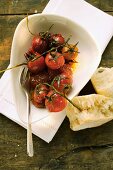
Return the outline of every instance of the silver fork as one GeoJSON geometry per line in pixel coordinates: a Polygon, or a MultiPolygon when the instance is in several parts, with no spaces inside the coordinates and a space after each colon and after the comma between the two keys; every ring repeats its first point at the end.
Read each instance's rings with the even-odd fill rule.
{"type": "Polygon", "coordinates": [[[21,75],[20,76],[20,83],[25,93],[27,100],[27,150],[28,156],[32,157],[34,154],[33,146],[32,131],[31,127],[30,114],[30,100],[29,96],[30,90],[30,76],[29,72],[27,68],[24,68],[22,71],[21,75]]]}

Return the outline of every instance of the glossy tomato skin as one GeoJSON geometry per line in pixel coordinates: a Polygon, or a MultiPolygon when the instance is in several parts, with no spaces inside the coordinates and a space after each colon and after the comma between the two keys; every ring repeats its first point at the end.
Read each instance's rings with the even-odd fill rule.
{"type": "Polygon", "coordinates": [[[60,73],[64,73],[68,76],[66,77],[72,78],[73,72],[71,66],[69,64],[65,64],[59,69],[60,73]]]}
{"type": "Polygon", "coordinates": [[[58,69],[64,65],[65,61],[64,57],[61,53],[55,52],[50,52],[52,53],[48,53],[45,58],[45,62],[48,68],[55,70],[58,69]]]}
{"type": "Polygon", "coordinates": [[[67,93],[71,90],[72,84],[72,77],[68,77],[67,74],[63,73],[61,74],[60,75],[55,77],[52,83],[52,84],[55,88],[57,90],[62,93],[68,94],[67,93]]]}
{"type": "Polygon", "coordinates": [[[51,46],[53,47],[57,47],[62,45],[66,42],[65,41],[64,37],[60,34],[53,34],[51,38],[51,46]]]}
{"type": "Polygon", "coordinates": [[[78,54],[78,48],[75,46],[71,44],[62,48],[62,52],[64,56],[65,59],[68,60],[75,60],[78,54]]]}
{"type": "Polygon", "coordinates": [[[32,89],[36,87],[36,85],[43,83],[50,83],[50,79],[47,72],[45,71],[43,71],[41,72],[36,75],[31,75],[30,78],[30,84],[32,89]]]}
{"type": "Polygon", "coordinates": [[[28,68],[31,73],[35,73],[36,74],[45,69],[46,65],[45,64],[45,60],[43,56],[40,56],[40,54],[36,52],[35,54],[35,58],[37,59],[28,61],[27,66],[28,68]]]}
{"type": "Polygon", "coordinates": [[[65,108],[67,104],[67,100],[63,97],[56,93],[52,90],[48,93],[46,100],[45,101],[45,105],[47,109],[51,112],[57,112],[61,111],[65,108]]]}
{"type": "Polygon", "coordinates": [[[48,45],[46,39],[43,38],[39,35],[38,35],[34,37],[32,41],[32,47],[34,51],[40,53],[40,54],[44,53],[47,49],[48,45]]]}
{"type": "Polygon", "coordinates": [[[40,107],[44,107],[45,105],[45,97],[48,93],[49,89],[46,85],[42,84],[40,84],[36,86],[34,90],[33,97],[33,103],[35,103],[35,106],[40,107]]]}

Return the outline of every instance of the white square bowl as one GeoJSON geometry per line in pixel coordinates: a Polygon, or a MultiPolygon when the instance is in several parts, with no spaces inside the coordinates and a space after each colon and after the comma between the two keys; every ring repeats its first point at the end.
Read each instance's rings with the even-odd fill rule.
{"type": "MultiPolygon", "coordinates": [[[[68,42],[74,44],[79,41],[78,47],[80,52],[80,53],[77,59],[78,63],[75,71],[73,77],[73,88],[71,92],[68,97],[71,99],[78,94],[90,79],[92,75],[98,66],[100,62],[101,58],[101,53],[96,43],[91,35],[82,27],[78,24],[69,19],[66,18],[58,15],[48,14],[35,14],[28,17],[29,21],[29,25],[30,29],[33,33],[37,34],[41,31],[47,31],[49,27],[53,24],[55,25],[52,28],[51,32],[56,33],[61,33],[64,37],[66,39],[71,35],[72,35],[72,39],[68,42]]],[[[21,63],[25,62],[25,58],[24,55],[31,45],[31,42],[33,37],[29,32],[27,26],[26,18],[24,18],[18,25],[15,31],[12,44],[11,55],[11,59],[10,61],[11,67],[21,63]]],[[[14,99],[17,111],[21,120],[24,122],[27,122],[26,107],[26,98],[24,93],[19,83],[19,77],[22,67],[20,67],[11,71],[12,83],[13,90],[14,94],[14,99]]],[[[44,109],[36,108],[31,102],[31,113],[32,117],[31,121],[34,122],[38,121],[42,119],[50,114],[64,114],[65,110],[61,112],[55,113],[51,113],[46,110],[48,109],[44,109]]]]}

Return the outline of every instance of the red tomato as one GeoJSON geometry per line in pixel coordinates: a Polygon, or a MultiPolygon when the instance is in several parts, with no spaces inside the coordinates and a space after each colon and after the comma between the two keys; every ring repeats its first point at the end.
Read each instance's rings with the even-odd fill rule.
{"type": "Polygon", "coordinates": [[[64,58],[62,54],[57,52],[50,52],[52,53],[48,53],[45,58],[45,62],[47,66],[51,69],[55,70],[58,69],[63,66],[65,62],[64,58]]]}
{"type": "Polygon", "coordinates": [[[64,73],[68,76],[66,77],[72,78],[72,74],[73,74],[71,66],[69,64],[65,64],[59,69],[60,73],[64,73]]]}
{"type": "Polygon", "coordinates": [[[40,107],[44,107],[45,105],[45,97],[48,93],[49,90],[47,86],[43,84],[40,84],[36,86],[33,94],[33,104],[34,102],[35,106],[40,107]]]}
{"type": "Polygon", "coordinates": [[[27,51],[24,55],[27,60],[28,61],[33,59],[35,54],[34,50],[31,48],[29,48],[28,53],[27,51]]]}
{"type": "Polygon", "coordinates": [[[45,69],[44,68],[47,66],[45,65],[45,61],[43,56],[40,56],[40,54],[36,52],[35,54],[35,58],[34,58],[35,60],[33,61],[33,60],[28,61],[27,65],[30,72],[33,73],[37,74],[39,72],[45,69]],[[36,59],[35,58],[36,58],[36,59]]]}
{"type": "Polygon", "coordinates": [[[59,69],[55,70],[53,70],[49,68],[48,69],[48,76],[51,82],[53,79],[53,78],[60,74],[61,72],[59,69]]]}
{"type": "Polygon", "coordinates": [[[56,47],[64,44],[65,41],[63,36],[60,34],[53,34],[51,40],[51,44],[52,48],[54,45],[56,47]]]}
{"type": "Polygon", "coordinates": [[[55,77],[52,83],[52,84],[55,88],[56,89],[60,92],[62,93],[66,93],[65,94],[69,92],[71,90],[72,84],[72,78],[70,78],[64,73],[60,74],[60,75],[55,77]]]}
{"type": "Polygon", "coordinates": [[[78,48],[75,46],[71,44],[69,44],[69,45],[62,48],[62,52],[63,54],[65,59],[68,60],[75,60],[78,54],[78,48]]]}
{"type": "Polygon", "coordinates": [[[67,100],[63,97],[56,93],[52,90],[48,93],[48,94],[45,100],[45,105],[47,109],[51,112],[57,112],[61,111],[65,108],[67,104],[67,100]]]}
{"type": "Polygon", "coordinates": [[[47,45],[48,47],[46,39],[41,37],[42,36],[38,35],[34,37],[32,41],[32,46],[33,50],[41,54],[45,52],[47,49],[47,45]]]}
{"type": "Polygon", "coordinates": [[[31,75],[30,80],[30,84],[32,88],[35,88],[37,84],[43,83],[47,83],[45,82],[50,83],[50,80],[47,72],[46,71],[42,71],[44,72],[41,72],[36,75],[31,75]]]}

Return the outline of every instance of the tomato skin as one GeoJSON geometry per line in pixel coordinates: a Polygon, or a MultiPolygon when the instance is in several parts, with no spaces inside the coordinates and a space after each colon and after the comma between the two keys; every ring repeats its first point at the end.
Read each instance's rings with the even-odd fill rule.
{"type": "Polygon", "coordinates": [[[61,75],[55,77],[52,83],[52,84],[55,88],[56,90],[62,93],[66,93],[65,94],[69,92],[71,90],[72,82],[72,78],[67,76],[67,74],[64,73],[60,74],[61,75]]]}
{"type": "Polygon", "coordinates": [[[40,53],[40,54],[44,53],[47,49],[48,45],[46,40],[39,35],[38,35],[34,37],[33,38],[32,43],[32,47],[34,51],[40,53]]]}
{"type": "Polygon", "coordinates": [[[68,46],[66,46],[62,48],[62,52],[64,56],[65,59],[68,60],[75,60],[78,54],[78,49],[75,45],[75,48],[74,45],[70,44],[68,48],[68,46]]]}
{"type": "Polygon", "coordinates": [[[46,85],[42,84],[40,84],[36,86],[34,90],[33,97],[33,103],[35,103],[35,106],[40,107],[44,107],[45,105],[45,97],[48,93],[49,89],[46,85]]]}
{"type": "Polygon", "coordinates": [[[65,108],[67,104],[67,100],[63,97],[56,93],[52,90],[48,93],[47,97],[49,98],[46,98],[45,103],[46,108],[51,112],[57,112],[61,111],[65,108]]]}
{"type": "Polygon", "coordinates": [[[50,81],[52,81],[55,77],[61,73],[61,71],[59,69],[53,70],[49,68],[48,69],[48,76],[50,81]]]}
{"type": "Polygon", "coordinates": [[[31,73],[35,73],[36,74],[45,69],[46,65],[45,64],[45,60],[43,56],[39,56],[41,55],[39,53],[35,53],[35,56],[36,60],[32,61],[33,60],[28,61],[27,66],[29,70],[31,73]]]}
{"type": "Polygon", "coordinates": [[[32,89],[36,87],[36,85],[43,83],[50,83],[50,79],[47,72],[45,71],[43,71],[41,72],[36,75],[31,75],[30,78],[30,84],[32,88],[32,89]]]}
{"type": "Polygon", "coordinates": [[[64,73],[68,76],[66,77],[72,78],[72,74],[73,74],[71,66],[69,64],[65,64],[59,69],[60,73],[64,73]]]}
{"type": "Polygon", "coordinates": [[[45,62],[48,68],[55,70],[58,69],[63,66],[65,62],[64,57],[61,53],[55,52],[50,52],[52,53],[48,53],[45,58],[45,62]]]}
{"type": "Polygon", "coordinates": [[[51,40],[51,44],[52,48],[53,46],[57,47],[63,45],[65,41],[63,36],[60,34],[53,34],[51,40]]]}

